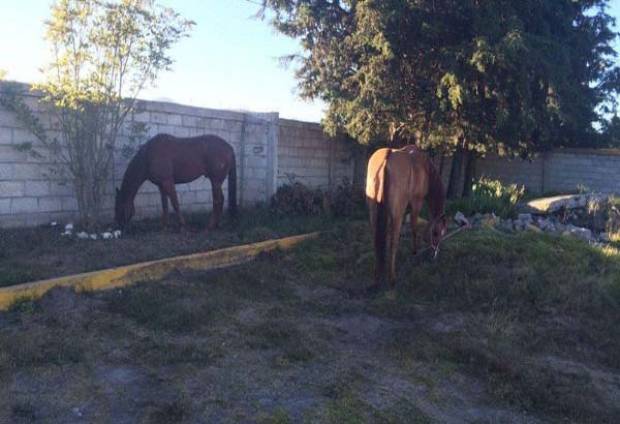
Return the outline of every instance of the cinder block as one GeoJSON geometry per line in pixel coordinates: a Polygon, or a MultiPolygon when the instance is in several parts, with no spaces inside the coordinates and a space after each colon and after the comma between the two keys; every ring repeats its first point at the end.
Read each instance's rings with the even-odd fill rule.
{"type": "Polygon", "coordinates": [[[13,129],[8,127],[0,127],[0,144],[5,145],[12,144],[13,142],[13,129]]]}
{"type": "Polygon", "coordinates": [[[170,125],[183,126],[184,124],[182,115],[174,114],[169,114],[167,118],[168,120],[168,124],[170,125]]]}
{"type": "Polygon", "coordinates": [[[0,181],[0,197],[20,197],[24,195],[24,183],[19,181],[0,181]]]}
{"type": "Polygon", "coordinates": [[[0,163],[12,163],[25,162],[29,159],[28,157],[28,153],[23,151],[16,149],[14,145],[4,145],[0,144],[0,163]]]}
{"type": "Polygon", "coordinates": [[[62,210],[62,203],[60,198],[48,197],[43,197],[38,199],[38,210],[41,212],[57,212],[62,210]]]}
{"type": "Polygon", "coordinates": [[[15,176],[14,170],[14,166],[15,165],[11,164],[0,163],[0,180],[13,180],[15,176]]]}
{"type": "Polygon", "coordinates": [[[0,108],[0,126],[7,127],[14,127],[19,126],[19,123],[14,113],[7,110],[3,108],[0,108]]]}
{"type": "Polygon", "coordinates": [[[47,179],[50,171],[50,165],[45,164],[27,163],[21,163],[17,164],[14,164],[14,178],[18,180],[34,180],[47,179]]]}
{"type": "Polygon", "coordinates": [[[17,144],[28,143],[39,144],[36,138],[32,132],[28,130],[20,128],[13,128],[12,144],[17,144]]]}
{"type": "Polygon", "coordinates": [[[38,203],[37,198],[21,197],[11,199],[11,214],[16,214],[32,212],[38,212],[38,203]]]}
{"type": "Polygon", "coordinates": [[[159,112],[151,111],[150,114],[150,123],[164,124],[168,124],[168,118],[169,114],[159,112]]]}
{"type": "Polygon", "coordinates": [[[25,196],[46,196],[50,194],[50,183],[47,181],[25,181],[25,196]]]}
{"type": "Polygon", "coordinates": [[[56,196],[70,196],[74,195],[73,187],[71,183],[66,183],[58,181],[50,181],[50,194],[56,196]]]}
{"type": "Polygon", "coordinates": [[[69,212],[69,211],[73,212],[73,211],[77,212],[79,210],[78,205],[77,199],[70,197],[63,197],[62,199],[61,197],[62,206],[62,210],[65,211],[69,212]]]}
{"type": "Polygon", "coordinates": [[[0,215],[3,214],[9,214],[11,211],[10,205],[11,203],[11,199],[6,198],[4,199],[0,199],[0,215]]]}

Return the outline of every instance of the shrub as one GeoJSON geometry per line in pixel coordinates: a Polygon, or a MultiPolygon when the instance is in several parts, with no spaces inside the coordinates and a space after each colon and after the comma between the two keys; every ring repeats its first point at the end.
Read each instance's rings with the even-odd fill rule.
{"type": "Polygon", "coordinates": [[[473,185],[471,194],[469,197],[451,201],[448,206],[448,212],[452,214],[459,210],[467,216],[477,213],[494,213],[503,218],[513,218],[516,214],[516,205],[524,196],[525,192],[525,188],[516,184],[504,185],[500,181],[482,177],[473,185]]]}
{"type": "Polygon", "coordinates": [[[355,215],[357,212],[365,210],[365,199],[363,190],[356,187],[345,177],[342,184],[336,187],[336,189],[329,194],[329,205],[332,214],[337,217],[347,217],[355,215]]]}
{"type": "Polygon", "coordinates": [[[353,215],[357,212],[364,209],[364,199],[363,192],[351,184],[349,180],[345,178],[342,183],[330,192],[319,189],[312,189],[299,182],[292,181],[279,187],[276,193],[271,200],[271,208],[273,212],[283,215],[296,216],[312,216],[324,214],[331,214],[337,217],[348,217],[353,215]]]}
{"type": "Polygon", "coordinates": [[[276,213],[286,215],[299,215],[308,216],[321,214],[325,210],[324,199],[324,195],[320,189],[311,189],[299,182],[290,182],[279,187],[277,191],[271,200],[271,208],[276,213]]]}

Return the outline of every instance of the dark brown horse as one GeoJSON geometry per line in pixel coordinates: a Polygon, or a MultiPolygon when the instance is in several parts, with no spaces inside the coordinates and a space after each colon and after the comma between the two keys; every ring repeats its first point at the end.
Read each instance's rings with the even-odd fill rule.
{"type": "Polygon", "coordinates": [[[411,206],[411,224],[414,255],[417,251],[416,240],[416,228],[418,216],[423,204],[424,199],[427,199],[431,218],[428,227],[430,243],[437,255],[439,244],[447,229],[447,223],[444,211],[445,201],[445,191],[439,174],[426,154],[420,151],[414,146],[406,146],[401,149],[382,148],[376,151],[369,160],[367,173],[366,194],[374,240],[376,258],[375,281],[378,285],[385,272],[387,259],[387,280],[392,287],[395,279],[395,263],[403,217],[407,206],[411,206]]]}
{"type": "Polygon", "coordinates": [[[115,211],[115,220],[119,226],[124,227],[134,215],[134,199],[141,185],[147,180],[158,186],[161,196],[163,214],[162,218],[163,226],[167,225],[169,197],[182,227],[185,223],[180,211],[175,184],[188,183],[202,176],[210,178],[213,196],[213,211],[208,224],[209,230],[217,227],[222,214],[224,199],[222,184],[228,175],[229,212],[234,216],[236,212],[236,164],[234,150],[226,141],[214,135],[208,135],[186,138],[179,138],[166,134],[158,134],[143,145],[131,160],[125,173],[120,190],[116,188],[115,211]]]}

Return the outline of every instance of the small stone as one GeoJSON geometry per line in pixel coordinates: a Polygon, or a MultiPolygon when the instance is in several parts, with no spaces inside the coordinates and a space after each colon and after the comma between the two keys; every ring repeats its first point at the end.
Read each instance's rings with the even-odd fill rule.
{"type": "Polygon", "coordinates": [[[455,215],[454,217],[454,221],[458,224],[462,226],[467,226],[469,225],[469,221],[462,212],[458,211],[455,215]]]}
{"type": "Polygon", "coordinates": [[[77,233],[77,237],[80,239],[88,239],[89,237],[88,233],[82,231],[82,232],[77,233]]]}
{"type": "Polygon", "coordinates": [[[113,234],[110,232],[105,232],[101,234],[101,236],[102,238],[108,240],[106,239],[111,239],[113,238],[113,234]]]}
{"type": "Polygon", "coordinates": [[[121,232],[120,230],[115,230],[113,233],[114,238],[120,238],[122,233],[121,232]]]}
{"type": "Polygon", "coordinates": [[[69,231],[69,232],[73,231],[74,228],[73,223],[69,223],[65,225],[65,231],[69,231]]]}
{"type": "Polygon", "coordinates": [[[95,240],[99,239],[98,238],[97,234],[90,234],[90,239],[95,240]]]}
{"type": "Polygon", "coordinates": [[[592,233],[590,229],[580,227],[572,226],[574,225],[569,225],[566,230],[562,234],[565,236],[572,236],[580,239],[586,241],[592,241],[593,239],[592,233]]]}
{"type": "Polygon", "coordinates": [[[50,224],[50,226],[54,227],[57,226],[57,222],[56,221],[52,221],[50,224]]]}

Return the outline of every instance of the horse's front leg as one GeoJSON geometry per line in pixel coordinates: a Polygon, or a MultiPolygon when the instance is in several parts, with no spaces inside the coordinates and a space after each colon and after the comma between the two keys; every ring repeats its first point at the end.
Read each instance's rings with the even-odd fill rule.
{"type": "Polygon", "coordinates": [[[173,207],[177,216],[180,226],[183,227],[185,226],[185,221],[180,211],[179,203],[176,190],[175,185],[173,181],[167,181],[161,184],[165,193],[170,199],[173,207]]]}
{"type": "Polygon", "coordinates": [[[162,225],[165,229],[168,225],[168,213],[169,215],[168,206],[168,197],[162,186],[160,184],[159,189],[161,198],[162,206],[162,225]]]}
{"type": "Polygon", "coordinates": [[[422,200],[418,199],[414,199],[410,204],[411,208],[410,225],[411,223],[412,241],[413,255],[417,255],[417,222],[422,205],[422,200]]]}
{"type": "Polygon", "coordinates": [[[212,230],[218,227],[221,217],[223,213],[224,195],[222,189],[222,182],[215,181],[211,180],[212,189],[213,205],[213,210],[209,222],[208,226],[208,230],[212,230]]]}

